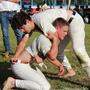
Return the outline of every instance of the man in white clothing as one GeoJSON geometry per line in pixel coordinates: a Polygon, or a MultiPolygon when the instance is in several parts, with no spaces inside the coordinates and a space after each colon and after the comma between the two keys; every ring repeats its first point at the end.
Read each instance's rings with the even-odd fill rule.
{"type": "MultiPolygon", "coordinates": [[[[40,71],[37,67],[38,72],[30,67],[29,64],[30,61],[31,63],[31,60],[35,59],[37,63],[41,63],[42,61],[42,54],[45,58],[45,56],[49,58],[48,60],[53,64],[59,68],[59,72],[58,75],[63,75],[64,71],[63,65],[59,62],[56,58],[52,60],[48,57],[51,57],[49,56],[52,51],[51,50],[52,46],[54,47],[53,49],[53,53],[55,48],[54,45],[57,41],[56,40],[56,36],[55,38],[54,34],[53,34],[49,36],[48,34],[48,37],[52,39],[52,45],[50,41],[50,40],[43,35],[41,35],[37,38],[34,41],[29,47],[24,50],[25,45],[29,37],[29,32],[31,32],[31,29],[25,29],[24,32],[26,33],[24,37],[23,36],[22,40],[17,48],[16,53],[14,57],[12,59],[13,65],[12,63],[12,68],[15,74],[24,80],[20,80],[16,79],[10,77],[8,78],[6,83],[3,89],[3,90],[7,90],[12,88],[16,86],[16,87],[20,88],[37,90],[48,90],[50,89],[50,85],[49,84],[42,73],[40,71]]],[[[63,33],[61,37],[64,38],[66,34],[68,32],[68,28],[66,29],[64,29],[64,27],[68,27],[68,23],[63,19],[59,19],[55,20],[59,22],[58,23],[62,23],[63,25],[62,24],[63,29],[62,31],[63,33]],[[66,33],[64,33],[65,31],[66,33]]],[[[30,19],[30,17],[28,17],[28,16],[24,14],[24,17],[30,19]]],[[[34,29],[39,29],[38,27],[34,29]]],[[[21,21],[22,23],[25,21],[21,21]]],[[[31,24],[30,22],[27,24],[31,24]]],[[[55,22],[56,26],[57,24],[56,25],[57,22],[55,22]]],[[[30,28],[28,27],[30,26],[26,27],[26,28],[30,28]]]]}
{"type": "MultiPolygon", "coordinates": [[[[61,49],[61,52],[62,50],[61,55],[62,53],[63,52],[65,48],[68,43],[70,37],[71,37],[72,43],[73,48],[75,53],[79,59],[80,59],[82,63],[81,63],[82,65],[85,69],[89,77],[90,75],[90,69],[89,71],[90,65],[90,59],[86,51],[84,42],[85,36],[85,30],[84,32],[85,25],[83,20],[81,16],[76,12],[71,10],[59,9],[50,9],[46,10],[42,12],[34,14],[31,18],[32,18],[31,23],[33,23],[37,25],[47,37],[49,35],[46,33],[51,32],[55,33],[56,31],[55,27],[52,25],[53,21],[54,21],[58,18],[62,18],[69,22],[70,24],[70,31],[69,35],[64,39],[67,39],[62,42],[64,42],[62,46],[64,47],[59,49],[61,49]],[[78,28],[77,26],[78,24],[78,28]]],[[[18,28],[21,26],[23,26],[20,28],[24,28],[24,30],[26,25],[13,25],[18,28]]],[[[50,56],[52,57],[50,58],[54,58],[54,55],[56,58],[56,54],[54,54],[50,56]]],[[[64,55],[63,59],[67,59],[65,55],[64,55]]],[[[34,27],[30,28],[33,29],[33,28],[34,27]]]]}
{"type": "MultiPolygon", "coordinates": [[[[49,52],[51,47],[51,43],[49,39],[47,38],[42,34],[41,35],[35,38],[32,44],[25,49],[20,55],[17,60],[18,61],[13,61],[12,68],[12,69],[16,75],[22,79],[25,79],[23,80],[15,79],[11,77],[8,78],[4,87],[3,90],[8,90],[9,88],[9,90],[14,87],[26,89],[41,90],[48,90],[50,89],[50,85],[41,71],[37,68],[36,69],[38,70],[33,70],[35,69],[31,68],[29,63],[30,63],[32,59],[33,61],[33,57],[35,59],[38,64],[42,64],[43,60],[42,62],[42,58],[39,57],[42,56],[40,57],[46,58],[48,53],[49,52]],[[40,56],[38,56],[39,54],[40,56]]],[[[58,74],[62,72],[61,68],[62,69],[63,69],[63,65],[61,64],[56,60],[52,61],[50,59],[50,62],[58,67],[60,71],[59,72],[58,74]],[[55,64],[56,63],[58,64],[55,64]]]]}
{"type": "Polygon", "coordinates": [[[49,40],[43,35],[38,36],[40,37],[35,38],[35,39],[32,44],[23,51],[20,55],[17,60],[17,62],[13,62],[12,67],[12,69],[16,75],[22,79],[23,80],[17,79],[15,79],[11,77],[8,78],[4,87],[3,90],[10,90],[15,87],[18,88],[30,90],[50,90],[50,85],[49,83],[42,72],[36,67],[36,70],[32,68],[31,69],[30,63],[33,59],[38,59],[36,60],[38,63],[42,63],[42,59],[38,57],[38,53],[39,53],[39,52],[43,54],[44,58],[46,54],[50,49],[51,45],[51,44],[49,40]],[[48,43],[44,45],[43,43],[47,43],[46,42],[48,43]],[[37,56],[36,58],[33,57],[36,56],[37,56]]]}
{"type": "MultiPolygon", "coordinates": [[[[53,33],[52,33],[51,37],[49,34],[51,33],[48,33],[48,38],[52,39],[51,40],[52,43],[54,41],[54,45],[53,43],[51,48],[55,48],[53,49],[51,49],[49,55],[50,59],[54,60],[55,59],[56,59],[57,53],[56,51],[58,50],[57,47],[57,46],[59,42],[57,41],[59,41],[56,37],[56,36],[60,38],[61,39],[65,39],[63,38],[67,35],[68,31],[69,27],[68,29],[69,25],[66,20],[62,19],[63,18],[60,18],[56,19],[54,23],[54,27],[59,28],[59,26],[56,25],[60,25],[60,29],[61,27],[62,29],[61,30],[59,29],[57,30],[56,35],[55,37],[53,33]],[[53,55],[55,58],[51,58],[53,55]],[[52,40],[53,38],[54,40],[52,40]]],[[[39,28],[37,30],[41,31],[41,28],[40,28],[35,24],[33,22],[30,17],[31,16],[29,16],[24,12],[22,11],[18,13],[13,17],[12,22],[12,24],[11,24],[14,29],[19,28],[22,32],[29,33],[33,31],[34,30],[36,29],[34,28],[39,28]]],[[[21,49],[17,49],[17,53],[15,54],[14,59],[17,58],[19,54],[23,51],[23,49],[25,46],[25,42],[23,43],[24,40],[22,39],[20,43],[22,44],[19,44],[17,48],[19,47],[21,49]]],[[[12,60],[14,61],[16,60],[12,60]]]]}

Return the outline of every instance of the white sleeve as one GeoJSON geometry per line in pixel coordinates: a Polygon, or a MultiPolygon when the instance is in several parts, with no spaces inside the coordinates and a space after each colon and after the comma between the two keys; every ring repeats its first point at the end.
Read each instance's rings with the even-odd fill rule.
{"type": "Polygon", "coordinates": [[[36,43],[37,38],[36,37],[32,43],[30,43],[32,44],[25,49],[33,56],[37,55],[38,54],[37,45],[37,41],[36,43]]]}
{"type": "Polygon", "coordinates": [[[40,52],[45,56],[47,53],[51,48],[51,43],[49,39],[45,36],[44,35],[40,35],[38,39],[38,47],[37,47],[39,52],[40,52]]]}
{"type": "Polygon", "coordinates": [[[35,24],[38,25],[38,26],[42,31],[46,36],[48,31],[55,32],[56,32],[56,30],[50,21],[49,18],[44,15],[43,15],[39,13],[40,14],[35,14],[31,17],[35,24]]]}
{"type": "Polygon", "coordinates": [[[40,24],[41,23],[42,30],[46,36],[47,34],[47,32],[51,32],[55,33],[56,31],[56,29],[55,28],[49,20],[50,19],[43,17],[45,16],[42,16],[41,20],[40,24]]]}

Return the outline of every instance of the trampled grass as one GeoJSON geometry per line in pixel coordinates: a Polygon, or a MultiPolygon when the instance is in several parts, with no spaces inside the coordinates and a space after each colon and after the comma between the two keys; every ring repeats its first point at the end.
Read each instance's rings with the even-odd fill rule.
{"type": "MultiPolygon", "coordinates": [[[[71,41],[67,47],[67,51],[66,49],[65,53],[67,56],[72,66],[76,72],[76,76],[75,76],[71,78],[69,79],[71,80],[66,80],[58,78],[53,77],[53,78],[49,76],[46,75],[46,77],[49,81],[52,87],[52,90],[89,90],[90,85],[89,87],[86,87],[82,85],[78,85],[75,83],[74,83],[70,81],[74,81],[78,82],[78,80],[82,80],[83,78],[87,78],[87,75],[84,69],[81,68],[83,67],[81,67],[79,62],[76,57],[73,51],[71,45],[71,41]]],[[[0,85],[2,85],[2,84],[7,77],[9,76],[13,76],[13,74],[10,69],[10,63],[5,61],[4,60],[2,53],[3,53],[4,49],[2,37],[2,33],[0,28],[0,85]]],[[[89,55],[90,55],[90,24],[87,24],[86,26],[85,33],[86,31],[86,36],[85,41],[86,49],[89,55]]],[[[10,27],[10,32],[9,30],[10,35],[10,39],[11,45],[13,52],[15,52],[16,45],[16,41],[15,36],[12,29],[10,27]]],[[[57,68],[50,63],[46,60],[45,62],[48,68],[48,71],[47,69],[46,72],[50,72],[54,74],[58,72],[57,68]]],[[[33,41],[36,36],[38,36],[38,34],[40,34],[35,32],[32,36],[27,44],[28,45],[33,41]]],[[[45,70],[46,69],[42,70],[43,71],[45,71],[45,70]]]]}

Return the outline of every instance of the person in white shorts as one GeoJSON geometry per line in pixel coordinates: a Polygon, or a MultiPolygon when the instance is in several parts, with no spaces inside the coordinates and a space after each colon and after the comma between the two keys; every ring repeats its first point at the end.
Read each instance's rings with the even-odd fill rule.
{"type": "MultiPolygon", "coordinates": [[[[90,59],[86,51],[84,42],[85,36],[85,30],[84,32],[85,25],[83,20],[81,16],[76,12],[72,10],[60,9],[50,9],[43,11],[44,12],[37,13],[33,15],[32,16],[30,20],[32,24],[30,25],[33,26],[33,24],[36,24],[42,31],[46,36],[48,36],[47,34],[48,30],[50,33],[50,31],[56,33],[57,30],[55,28],[52,24],[54,20],[58,18],[62,18],[69,22],[70,24],[69,32],[70,32],[68,36],[64,39],[67,39],[63,41],[63,44],[61,49],[59,49],[63,52],[67,44],[68,44],[69,38],[71,38],[72,42],[73,49],[76,55],[81,61],[82,67],[84,67],[89,77],[90,75],[90,69],[89,71],[90,65],[90,59]]],[[[20,26],[22,26],[21,28],[26,28],[24,27],[28,25],[26,25],[20,24],[19,21],[17,26],[17,24],[12,27],[15,27],[20,28],[20,26]]],[[[64,55],[62,56],[65,56],[61,59],[65,59],[63,60],[67,61],[67,57],[64,55]]],[[[56,58],[56,54],[54,55],[50,55],[53,56],[50,58],[54,58],[55,55],[56,58]]],[[[14,20],[15,18],[14,16],[13,20],[17,22],[18,21],[14,20]]],[[[32,29],[35,27],[28,27],[32,29]]],[[[20,14],[19,12],[18,17],[20,14]]]]}

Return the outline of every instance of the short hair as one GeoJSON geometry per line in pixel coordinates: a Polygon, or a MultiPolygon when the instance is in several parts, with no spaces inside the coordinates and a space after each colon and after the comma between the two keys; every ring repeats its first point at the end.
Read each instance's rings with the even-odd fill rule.
{"type": "Polygon", "coordinates": [[[61,18],[57,18],[54,22],[53,20],[53,23],[52,23],[54,27],[61,26],[59,27],[64,26],[69,26],[69,24],[65,19],[61,18]]]}
{"type": "Polygon", "coordinates": [[[11,22],[11,27],[14,29],[18,29],[25,24],[26,24],[26,20],[31,20],[31,18],[26,12],[22,11],[21,11],[17,13],[12,17],[11,22]]]}

